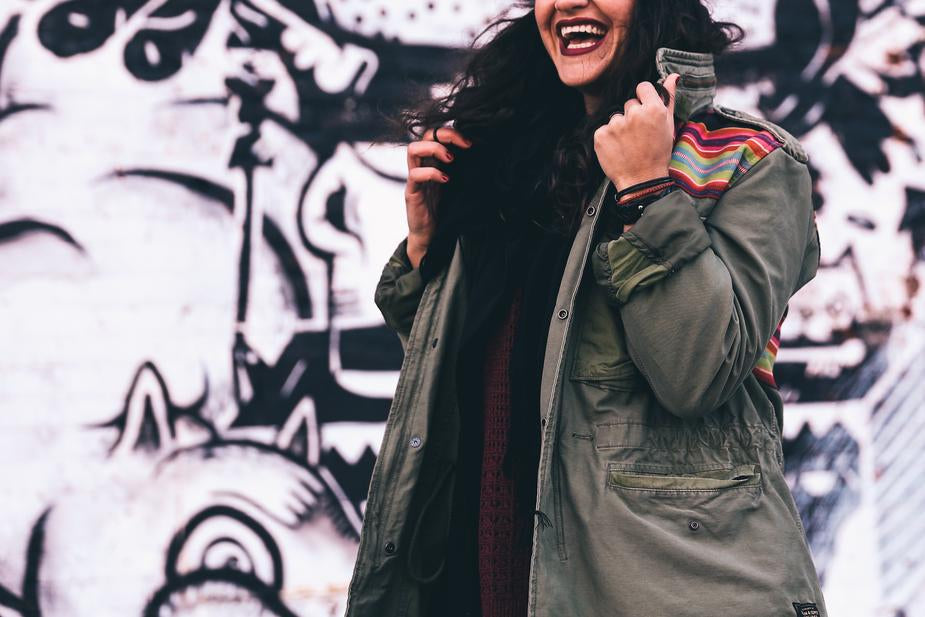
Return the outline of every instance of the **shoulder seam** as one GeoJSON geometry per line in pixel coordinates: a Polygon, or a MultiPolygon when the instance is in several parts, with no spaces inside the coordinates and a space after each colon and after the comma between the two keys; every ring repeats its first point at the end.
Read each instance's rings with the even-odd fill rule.
{"type": "Polygon", "coordinates": [[[726,190],[730,190],[731,189],[750,174],[764,162],[771,158],[778,151],[782,152],[793,158],[787,151],[782,144],[781,146],[775,148],[760,158],[743,173],[732,178],[726,190]]]}
{"type": "Polygon", "coordinates": [[[741,111],[719,105],[712,105],[713,109],[725,117],[747,124],[760,127],[770,133],[780,144],[782,149],[795,159],[804,164],[808,163],[808,156],[799,141],[791,134],[781,127],[763,118],[741,111]]]}

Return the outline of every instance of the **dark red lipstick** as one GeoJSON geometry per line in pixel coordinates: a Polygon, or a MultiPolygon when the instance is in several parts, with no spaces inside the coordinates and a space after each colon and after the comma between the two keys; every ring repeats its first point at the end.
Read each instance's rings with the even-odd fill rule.
{"type": "Polygon", "coordinates": [[[565,56],[574,56],[586,54],[594,50],[600,46],[604,40],[609,29],[606,25],[599,21],[594,19],[583,17],[564,19],[556,23],[555,29],[559,43],[560,53],[565,56]],[[563,34],[563,27],[586,25],[595,27],[601,34],[588,33],[576,34],[573,31],[568,37],[563,34]],[[569,48],[569,42],[570,38],[580,38],[583,43],[590,43],[585,46],[569,48]]]}

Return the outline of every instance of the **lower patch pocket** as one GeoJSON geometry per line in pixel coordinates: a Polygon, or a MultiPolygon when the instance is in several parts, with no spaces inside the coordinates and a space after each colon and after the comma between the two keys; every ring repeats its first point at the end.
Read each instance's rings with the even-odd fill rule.
{"type": "Polygon", "coordinates": [[[761,481],[760,468],[758,464],[743,464],[720,468],[706,469],[680,474],[629,467],[619,464],[611,464],[608,469],[608,486],[611,488],[670,493],[707,493],[739,488],[760,487],[761,481]]]}

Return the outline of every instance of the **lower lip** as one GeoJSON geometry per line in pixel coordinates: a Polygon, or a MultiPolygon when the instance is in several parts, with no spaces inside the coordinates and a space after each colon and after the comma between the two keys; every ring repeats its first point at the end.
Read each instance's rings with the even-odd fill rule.
{"type": "Polygon", "coordinates": [[[588,53],[600,47],[606,37],[606,33],[604,36],[597,40],[594,44],[587,47],[569,49],[564,38],[560,36],[558,37],[559,41],[560,53],[565,56],[576,56],[588,53]]]}

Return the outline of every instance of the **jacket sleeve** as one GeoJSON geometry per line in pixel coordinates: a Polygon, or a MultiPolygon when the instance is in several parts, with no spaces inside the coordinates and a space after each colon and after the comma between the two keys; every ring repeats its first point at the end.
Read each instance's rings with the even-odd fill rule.
{"type": "Polygon", "coordinates": [[[375,291],[374,300],[388,326],[398,334],[403,350],[405,350],[417,309],[425,287],[425,282],[419,269],[413,268],[406,251],[407,237],[398,246],[384,267],[375,291]]]}
{"type": "Polygon", "coordinates": [[[625,330],[629,355],[649,383],[657,399],[670,412],[681,417],[699,417],[722,405],[751,372],[777,327],[792,294],[814,277],[819,264],[819,244],[811,196],[811,183],[808,167],[779,147],[759,161],[724,192],[708,218],[702,221],[689,195],[678,189],[650,205],[637,223],[624,234],[605,222],[604,236],[592,255],[592,267],[598,284],[603,286],[611,303],[619,308],[625,330]]]}

